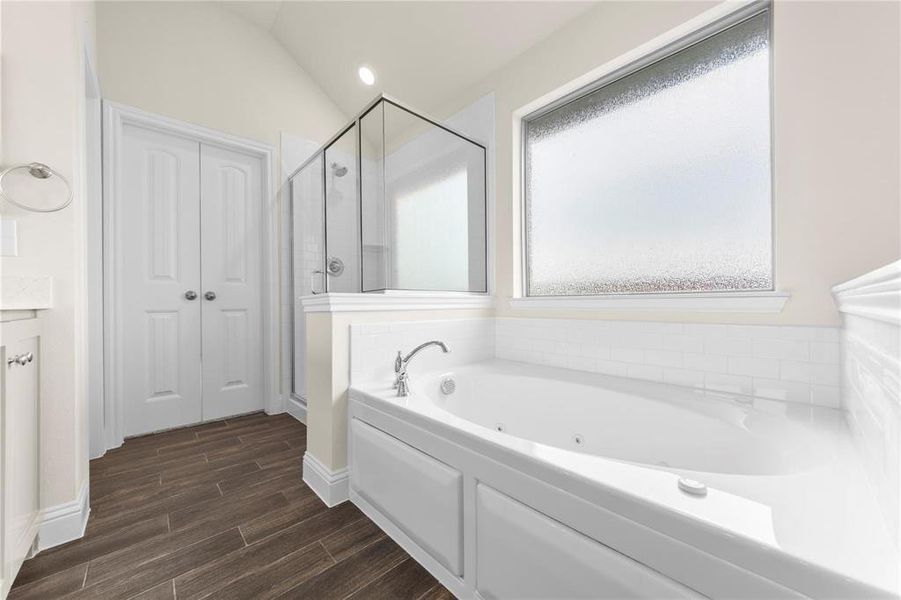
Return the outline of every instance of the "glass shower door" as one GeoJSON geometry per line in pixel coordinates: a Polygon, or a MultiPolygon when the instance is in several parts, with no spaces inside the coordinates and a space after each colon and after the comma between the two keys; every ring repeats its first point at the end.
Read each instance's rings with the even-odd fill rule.
{"type": "Polygon", "coordinates": [[[360,228],[359,204],[357,190],[358,183],[357,150],[357,129],[355,124],[350,127],[325,150],[325,231],[327,255],[325,259],[326,290],[332,293],[336,292],[353,293],[362,291],[361,275],[360,228]]]}
{"type": "Polygon", "coordinates": [[[292,249],[291,261],[292,273],[292,319],[293,327],[292,392],[295,397],[304,397],[306,388],[305,368],[306,334],[301,297],[324,292],[323,258],[324,254],[323,173],[323,159],[320,154],[291,178],[291,227],[292,249]]]}

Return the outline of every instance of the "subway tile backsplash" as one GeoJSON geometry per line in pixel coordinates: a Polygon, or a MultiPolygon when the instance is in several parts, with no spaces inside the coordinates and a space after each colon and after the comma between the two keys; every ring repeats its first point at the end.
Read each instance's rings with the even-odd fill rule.
{"type": "Polygon", "coordinates": [[[500,358],[729,392],[838,408],[840,404],[840,329],[835,327],[763,326],[554,319],[500,318],[496,321],[496,356],[500,358]]]}
{"type": "Polygon", "coordinates": [[[350,380],[352,384],[377,381],[392,382],[394,358],[399,350],[406,354],[424,341],[437,340],[445,342],[452,351],[447,356],[435,348],[429,348],[416,358],[411,370],[422,372],[493,359],[495,354],[494,318],[468,318],[425,321],[407,321],[351,324],[350,380]]]}
{"type": "Polygon", "coordinates": [[[901,398],[901,331],[900,325],[849,314],[845,316],[845,326],[843,330],[843,369],[844,383],[843,404],[847,411],[849,425],[888,523],[897,545],[901,524],[898,520],[901,504],[901,398]]]}
{"type": "Polygon", "coordinates": [[[841,405],[839,327],[782,327],[526,318],[469,319],[352,324],[351,329],[351,381],[356,382],[391,379],[393,358],[398,350],[408,351],[421,342],[437,338],[447,342],[453,350],[449,357],[430,350],[417,359],[423,370],[498,358],[720,391],[837,408],[841,405]]]}

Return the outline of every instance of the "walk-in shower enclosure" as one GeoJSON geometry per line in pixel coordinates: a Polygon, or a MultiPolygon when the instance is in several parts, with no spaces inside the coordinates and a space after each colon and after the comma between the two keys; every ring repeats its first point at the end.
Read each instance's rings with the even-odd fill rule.
{"type": "Polygon", "coordinates": [[[434,292],[487,293],[486,150],[481,143],[419,114],[395,100],[380,96],[294,172],[290,179],[291,276],[293,300],[293,343],[292,396],[301,401],[305,395],[305,327],[301,298],[322,293],[373,293],[434,292]]]}
{"type": "Polygon", "coordinates": [[[394,100],[380,96],[296,171],[291,179],[294,301],[305,295],[324,293],[364,293],[402,291],[486,293],[487,289],[486,214],[486,150],[482,144],[425,117],[394,100]]]}

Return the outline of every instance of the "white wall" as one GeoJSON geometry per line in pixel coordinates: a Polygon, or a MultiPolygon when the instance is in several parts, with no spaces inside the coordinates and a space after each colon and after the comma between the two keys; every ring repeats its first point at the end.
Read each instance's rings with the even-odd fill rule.
{"type": "Polygon", "coordinates": [[[497,154],[497,283],[499,316],[524,316],[825,325],[837,325],[840,321],[829,291],[837,283],[901,257],[901,223],[899,217],[899,4],[876,2],[790,2],[777,0],[774,7],[773,54],[776,250],[776,286],[793,294],[783,312],[777,315],[580,312],[517,312],[510,309],[504,299],[513,296],[518,275],[516,164],[519,159],[514,112],[716,5],[705,2],[605,2],[544,40],[445,106],[439,113],[448,114],[492,90],[497,100],[496,150],[497,154]]]}
{"type": "Polygon", "coordinates": [[[279,146],[279,132],[286,131],[314,141],[325,142],[347,119],[320,88],[269,33],[212,2],[176,2],[100,2],[97,9],[98,68],[105,98],[171,117],[279,146]]]}
{"type": "Polygon", "coordinates": [[[41,405],[41,504],[46,508],[73,501],[88,478],[85,346],[86,301],[85,222],[88,203],[99,200],[86,194],[84,59],[94,53],[94,15],[91,3],[25,2],[2,2],[2,15],[2,165],[44,161],[69,179],[74,189],[73,203],[63,211],[47,214],[27,213],[4,204],[0,209],[5,217],[18,219],[19,256],[0,259],[3,275],[53,276],[54,308],[39,313],[42,328],[41,405]]]}

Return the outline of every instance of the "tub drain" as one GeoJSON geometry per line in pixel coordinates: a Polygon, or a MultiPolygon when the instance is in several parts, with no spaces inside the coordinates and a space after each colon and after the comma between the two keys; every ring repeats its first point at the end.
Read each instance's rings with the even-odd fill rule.
{"type": "Polygon", "coordinates": [[[456,384],[453,377],[446,377],[441,381],[440,388],[441,392],[445,395],[453,394],[456,388],[456,384]]]}
{"type": "Polygon", "coordinates": [[[573,442],[577,445],[581,445],[584,443],[584,439],[582,435],[580,434],[576,434],[573,438],[573,442]]]}
{"type": "Polygon", "coordinates": [[[505,431],[505,427],[504,424],[500,423],[497,423],[495,426],[496,431],[500,432],[504,432],[505,431]]]}

